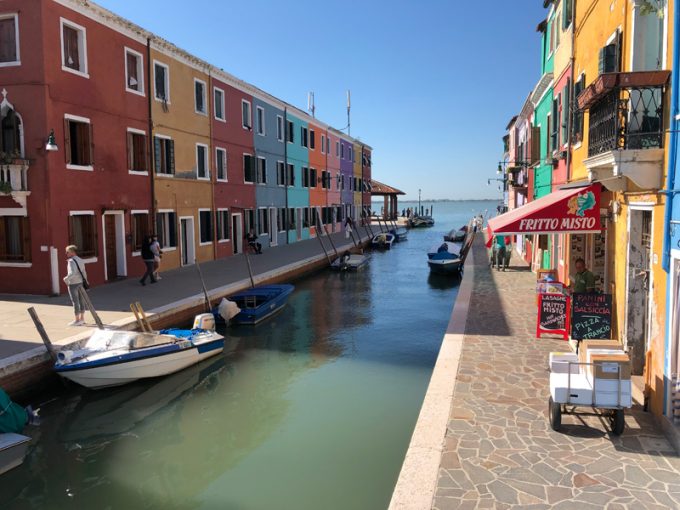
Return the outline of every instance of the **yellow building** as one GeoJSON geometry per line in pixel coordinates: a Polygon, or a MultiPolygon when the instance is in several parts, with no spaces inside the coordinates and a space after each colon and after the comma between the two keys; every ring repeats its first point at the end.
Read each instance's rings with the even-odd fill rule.
{"type": "Polygon", "coordinates": [[[604,229],[602,234],[571,236],[567,248],[570,268],[577,257],[583,257],[591,270],[596,273],[601,291],[612,294],[614,314],[612,324],[613,333],[630,352],[634,373],[641,375],[645,369],[651,384],[650,403],[653,413],[662,414],[666,277],[661,267],[664,220],[664,195],[658,191],[664,187],[667,157],[665,152],[670,92],[667,88],[671,61],[667,49],[672,36],[671,12],[666,8],[649,13],[638,0],[584,0],[576,2],[574,54],[574,93],[581,111],[573,117],[570,181],[600,182],[603,191],[600,206],[604,229]]]}

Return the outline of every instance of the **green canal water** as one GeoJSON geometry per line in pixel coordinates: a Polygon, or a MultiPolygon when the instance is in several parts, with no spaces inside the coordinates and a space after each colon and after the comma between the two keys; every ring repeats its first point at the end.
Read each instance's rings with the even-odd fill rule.
{"type": "Polygon", "coordinates": [[[257,510],[262,509],[386,509],[401,467],[457,293],[458,279],[429,275],[425,252],[449,229],[463,225],[473,214],[495,206],[488,202],[435,203],[435,228],[410,231],[408,242],[396,244],[390,252],[372,252],[368,269],[355,274],[337,274],[325,271],[295,282],[296,290],[282,313],[256,328],[230,328],[224,354],[172,376],[113,389],[88,391],[72,387],[62,390],[42,406],[42,427],[27,431],[34,437],[24,465],[0,477],[0,508],[4,510],[53,509],[207,509],[257,510]]]}

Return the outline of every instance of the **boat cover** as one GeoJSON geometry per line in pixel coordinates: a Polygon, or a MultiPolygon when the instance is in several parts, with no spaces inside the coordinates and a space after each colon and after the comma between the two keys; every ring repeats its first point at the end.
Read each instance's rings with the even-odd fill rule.
{"type": "Polygon", "coordinates": [[[28,415],[26,409],[12,401],[8,395],[0,388],[0,433],[20,433],[28,421],[28,415]]]}

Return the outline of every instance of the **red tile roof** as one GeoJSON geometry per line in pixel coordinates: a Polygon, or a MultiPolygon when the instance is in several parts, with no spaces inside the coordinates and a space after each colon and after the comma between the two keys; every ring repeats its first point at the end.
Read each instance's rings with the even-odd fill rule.
{"type": "Polygon", "coordinates": [[[405,195],[405,193],[397,189],[380,182],[372,179],[371,182],[371,195],[405,195]]]}

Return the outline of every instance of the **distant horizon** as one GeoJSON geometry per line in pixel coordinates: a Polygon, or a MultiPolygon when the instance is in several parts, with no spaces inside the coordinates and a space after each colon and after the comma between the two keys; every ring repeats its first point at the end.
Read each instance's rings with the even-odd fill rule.
{"type": "MultiPolygon", "coordinates": [[[[421,198],[420,203],[431,202],[435,203],[440,202],[502,202],[502,198],[461,198],[427,199],[421,198]]],[[[418,202],[418,199],[410,199],[402,198],[397,201],[401,203],[406,202],[418,202]]],[[[372,197],[371,203],[384,203],[384,200],[381,198],[376,199],[372,197]]]]}

